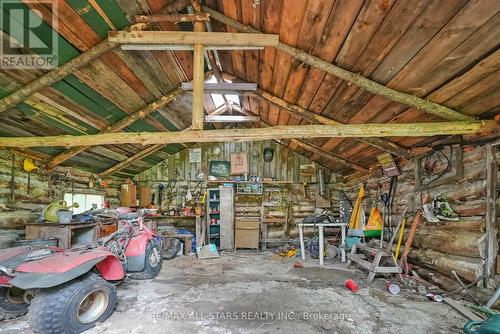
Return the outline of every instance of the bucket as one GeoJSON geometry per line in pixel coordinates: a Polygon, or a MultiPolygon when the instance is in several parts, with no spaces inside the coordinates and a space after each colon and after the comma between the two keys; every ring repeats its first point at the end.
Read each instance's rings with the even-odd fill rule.
{"type": "Polygon", "coordinates": [[[59,221],[60,224],[67,224],[71,223],[73,214],[73,211],[67,210],[59,210],[57,213],[57,214],[59,221]]]}

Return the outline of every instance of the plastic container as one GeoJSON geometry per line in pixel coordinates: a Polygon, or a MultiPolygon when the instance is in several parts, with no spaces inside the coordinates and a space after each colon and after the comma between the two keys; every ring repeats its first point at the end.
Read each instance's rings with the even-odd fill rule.
{"type": "Polygon", "coordinates": [[[500,314],[496,314],[483,321],[469,321],[464,327],[464,332],[470,334],[500,334],[500,314]]]}
{"type": "Polygon", "coordinates": [[[345,286],[349,289],[354,292],[357,292],[358,290],[358,285],[351,279],[349,279],[345,281],[345,286]]]}
{"type": "Polygon", "coordinates": [[[57,213],[57,215],[59,219],[59,223],[62,224],[67,224],[71,223],[73,214],[73,211],[67,210],[59,210],[57,213]]]}

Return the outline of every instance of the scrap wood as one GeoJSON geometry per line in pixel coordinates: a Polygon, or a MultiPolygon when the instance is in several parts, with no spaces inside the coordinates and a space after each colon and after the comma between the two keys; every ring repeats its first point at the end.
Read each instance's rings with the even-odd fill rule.
{"type": "Polygon", "coordinates": [[[422,211],[418,210],[412,223],[412,225],[406,241],[401,259],[401,265],[404,267],[405,271],[405,275],[408,275],[408,270],[409,270],[407,262],[407,258],[411,248],[416,231],[418,227],[422,221],[422,211]]]}
{"type": "Polygon", "coordinates": [[[451,272],[452,274],[462,287],[465,292],[478,304],[480,304],[480,303],[476,297],[469,291],[467,287],[462,281],[457,274],[455,270],[452,270],[451,272]]]}
{"type": "Polygon", "coordinates": [[[484,320],[466,307],[457,301],[453,299],[449,298],[445,298],[443,299],[444,303],[445,303],[453,308],[465,317],[471,320],[475,321],[479,321],[484,320]]]}

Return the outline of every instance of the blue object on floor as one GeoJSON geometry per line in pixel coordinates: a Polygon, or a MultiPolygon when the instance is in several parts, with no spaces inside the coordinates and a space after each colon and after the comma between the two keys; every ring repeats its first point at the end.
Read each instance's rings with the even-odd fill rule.
{"type": "Polygon", "coordinates": [[[467,322],[463,329],[465,333],[470,334],[500,334],[500,314],[496,314],[483,321],[471,321],[467,322]]]}

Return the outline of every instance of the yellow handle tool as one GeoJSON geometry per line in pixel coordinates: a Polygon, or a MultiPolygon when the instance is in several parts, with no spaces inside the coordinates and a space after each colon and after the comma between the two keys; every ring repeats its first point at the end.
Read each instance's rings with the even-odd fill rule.
{"type": "Polygon", "coordinates": [[[400,231],[397,246],[395,252],[395,260],[397,261],[401,245],[403,237],[405,227],[406,221],[407,223],[407,219],[406,216],[403,220],[400,231]]]}

